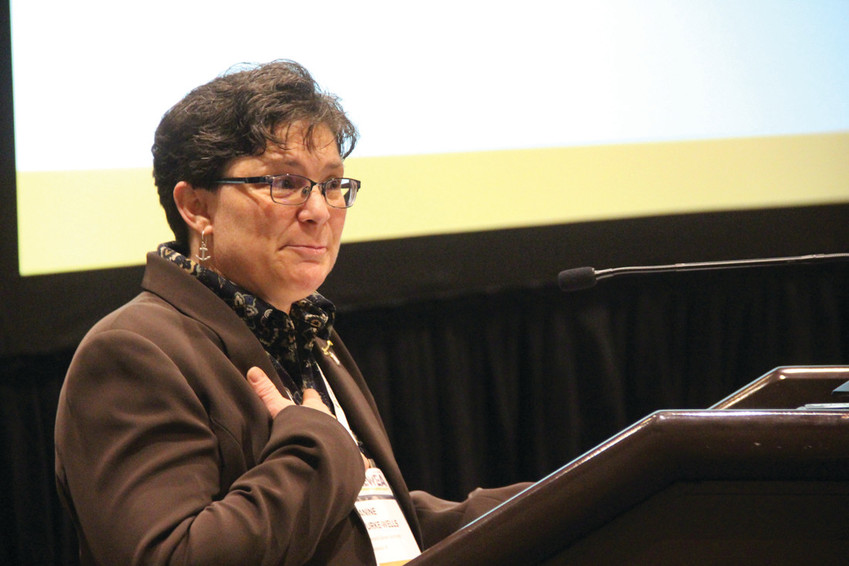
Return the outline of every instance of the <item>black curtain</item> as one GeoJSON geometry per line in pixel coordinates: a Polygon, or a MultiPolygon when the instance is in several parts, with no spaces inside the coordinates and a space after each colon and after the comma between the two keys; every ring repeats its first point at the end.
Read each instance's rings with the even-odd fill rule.
{"type": "Polygon", "coordinates": [[[71,526],[61,507],[55,486],[53,468],[54,458],[53,429],[59,391],[72,351],[48,355],[0,359],[0,438],[2,449],[0,456],[0,481],[3,487],[0,496],[0,563],[11,565],[76,564],[76,540],[71,526]]]}
{"type": "MultiPolygon", "coordinates": [[[[456,499],[477,486],[491,486],[541,478],[656,409],[705,408],[779,365],[849,364],[849,265],[842,263],[800,267],[629,277],[606,281],[590,290],[565,295],[553,286],[513,288],[340,312],[337,326],[373,389],[409,487],[456,499]]],[[[0,562],[7,564],[75,564],[75,540],[57,500],[53,480],[53,420],[59,388],[72,351],[0,360],[0,432],[2,436],[3,523],[0,562]]]]}
{"type": "Polygon", "coordinates": [[[566,294],[553,287],[514,289],[341,315],[337,327],[371,384],[410,487],[425,489],[450,498],[459,498],[478,485],[489,486],[541,478],[639,419],[658,409],[706,408],[779,365],[849,364],[849,268],[845,263],[798,269],[760,269],[749,271],[677,274],[609,280],[588,291],[566,294]]]}

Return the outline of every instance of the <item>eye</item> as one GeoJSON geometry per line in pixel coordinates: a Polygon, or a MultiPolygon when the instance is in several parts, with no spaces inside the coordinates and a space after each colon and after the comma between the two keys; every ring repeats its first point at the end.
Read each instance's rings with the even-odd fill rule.
{"type": "Polygon", "coordinates": [[[324,185],[325,191],[337,191],[344,188],[345,179],[337,178],[332,178],[325,182],[324,185]]]}
{"type": "Polygon", "coordinates": [[[292,175],[285,175],[276,179],[277,183],[277,188],[287,191],[296,191],[301,189],[308,184],[304,178],[292,175]]]}

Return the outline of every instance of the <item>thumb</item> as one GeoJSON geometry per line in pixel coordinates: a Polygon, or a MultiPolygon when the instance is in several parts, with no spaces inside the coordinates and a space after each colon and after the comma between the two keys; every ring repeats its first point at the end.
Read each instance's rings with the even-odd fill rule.
{"type": "Polygon", "coordinates": [[[249,369],[247,373],[247,380],[257,394],[266,406],[272,419],[276,416],[282,409],[295,404],[293,402],[283,397],[262,369],[256,366],[249,369]]]}

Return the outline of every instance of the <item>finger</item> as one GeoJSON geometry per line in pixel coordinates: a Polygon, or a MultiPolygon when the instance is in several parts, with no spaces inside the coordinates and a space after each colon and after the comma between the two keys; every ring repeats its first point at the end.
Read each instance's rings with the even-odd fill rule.
{"type": "Polygon", "coordinates": [[[331,411],[321,398],[320,394],[315,389],[307,388],[303,392],[302,406],[309,407],[332,415],[331,411]]]}
{"type": "Polygon", "coordinates": [[[293,402],[283,397],[282,395],[267,376],[264,371],[257,367],[253,367],[248,370],[247,375],[248,381],[254,390],[266,406],[272,418],[276,417],[282,409],[295,404],[293,402]]]}

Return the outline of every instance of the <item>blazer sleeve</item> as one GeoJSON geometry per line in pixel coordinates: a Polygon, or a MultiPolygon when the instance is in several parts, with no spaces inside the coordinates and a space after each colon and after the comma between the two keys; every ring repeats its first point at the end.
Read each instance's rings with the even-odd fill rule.
{"type": "Polygon", "coordinates": [[[414,491],[410,492],[421,528],[424,548],[430,547],[532,485],[531,483],[521,483],[498,488],[488,489],[479,488],[471,492],[463,502],[456,502],[444,500],[423,491],[414,491]]]}
{"type": "Polygon", "coordinates": [[[346,430],[329,415],[304,407],[287,407],[271,422],[270,433],[258,459],[222,493],[219,466],[222,456],[205,405],[210,401],[199,397],[180,368],[204,354],[187,348],[185,360],[175,361],[156,341],[124,329],[109,329],[87,338],[75,357],[62,392],[56,426],[57,474],[60,490],[79,526],[82,545],[91,553],[90,560],[100,564],[301,564],[307,561],[323,537],[350,514],[364,477],[360,455],[346,430]]]}

